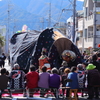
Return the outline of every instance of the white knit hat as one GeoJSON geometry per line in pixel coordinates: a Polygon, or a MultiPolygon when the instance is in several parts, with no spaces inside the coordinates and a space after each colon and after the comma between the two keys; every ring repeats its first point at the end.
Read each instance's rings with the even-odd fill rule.
{"type": "Polygon", "coordinates": [[[45,63],[44,66],[47,66],[45,67],[50,68],[50,64],[49,63],[45,63]]]}

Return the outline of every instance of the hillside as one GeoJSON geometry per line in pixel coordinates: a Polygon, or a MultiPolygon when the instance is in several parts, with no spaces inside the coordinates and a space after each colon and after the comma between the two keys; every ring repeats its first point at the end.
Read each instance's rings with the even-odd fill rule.
{"type": "MultiPolygon", "coordinates": [[[[21,30],[23,25],[26,24],[31,30],[36,29],[36,30],[45,29],[47,26],[48,28],[49,16],[51,16],[51,28],[55,23],[60,22],[66,22],[66,18],[67,19],[72,15],[72,11],[67,11],[67,10],[63,12],[62,13],[62,9],[72,9],[72,4],[71,6],[69,0],[7,0],[3,0],[1,1],[0,2],[0,25],[7,25],[9,26],[9,30],[12,34],[13,33],[18,30],[21,30]],[[49,2],[51,1],[51,3],[49,2]],[[51,6],[49,5],[51,4],[51,6]]],[[[83,2],[77,1],[76,10],[82,10],[82,8],[83,2]]],[[[74,1],[72,0],[70,0],[70,1],[74,1]]]]}

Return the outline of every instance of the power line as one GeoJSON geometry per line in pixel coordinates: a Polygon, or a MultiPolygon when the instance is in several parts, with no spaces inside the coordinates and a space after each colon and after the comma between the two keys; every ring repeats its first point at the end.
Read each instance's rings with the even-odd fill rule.
{"type": "MultiPolygon", "coordinates": [[[[61,10],[60,16],[58,18],[58,22],[59,22],[62,15],[62,11],[61,10]]],[[[62,0],[61,4],[60,9],[62,9],[63,0],[62,0]]]]}
{"type": "MultiPolygon", "coordinates": [[[[69,11],[68,12],[73,10],[70,8],[72,4],[73,3],[69,0],[69,4],[66,6],[67,7],[62,9],[59,17],[58,22],[59,23],[63,12],[65,11],[69,11]]],[[[67,21],[67,16],[66,19],[67,21]]]]}

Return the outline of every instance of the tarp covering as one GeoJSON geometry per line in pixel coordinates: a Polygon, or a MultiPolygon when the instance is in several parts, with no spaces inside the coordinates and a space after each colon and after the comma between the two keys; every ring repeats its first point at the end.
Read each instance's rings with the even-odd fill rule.
{"type": "Polygon", "coordinates": [[[11,66],[13,67],[14,64],[17,63],[19,64],[22,69],[23,69],[23,68],[27,70],[30,68],[28,68],[30,64],[29,59],[30,59],[33,52],[33,50],[40,34],[41,33],[37,31],[34,31],[30,32],[25,32],[17,33],[13,35],[10,41],[10,47],[9,45],[10,49],[10,58],[11,66]]]}
{"type": "MultiPolygon", "coordinates": [[[[55,67],[59,68],[60,67],[63,60],[61,56],[62,52],[65,50],[72,50],[77,56],[77,57],[73,64],[75,65],[76,64],[80,62],[81,62],[81,55],[78,49],[73,43],[57,30],[53,29],[47,29],[42,32],[41,33],[37,31],[28,32],[24,32],[18,33],[13,35],[10,41],[10,56],[12,67],[14,63],[18,63],[23,70],[27,70],[28,72],[30,64],[30,63],[34,65],[38,68],[39,64],[39,61],[38,60],[41,55],[41,52],[43,47],[47,49],[47,54],[50,59],[49,61],[51,65],[51,67],[55,67]]],[[[71,64],[68,65],[71,66],[72,66],[72,62],[71,64]]]]}

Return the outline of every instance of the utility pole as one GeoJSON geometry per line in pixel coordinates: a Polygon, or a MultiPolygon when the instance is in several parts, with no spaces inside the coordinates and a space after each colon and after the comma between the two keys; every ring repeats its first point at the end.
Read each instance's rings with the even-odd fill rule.
{"type": "Polygon", "coordinates": [[[51,27],[51,2],[50,0],[49,7],[49,18],[48,27],[51,27]]]}
{"type": "Polygon", "coordinates": [[[41,27],[42,31],[44,28],[44,18],[41,18],[40,21],[42,25],[42,29],[41,27]]]}
{"type": "Polygon", "coordinates": [[[64,10],[68,11],[72,11],[73,13],[73,22],[72,29],[72,33],[71,37],[72,37],[71,41],[75,42],[75,35],[76,23],[76,18],[75,20],[76,16],[76,0],[72,0],[74,1],[72,2],[69,0],[72,5],[73,3],[73,9],[64,9],[61,11],[66,11],[64,10]]]}
{"type": "Polygon", "coordinates": [[[73,42],[75,42],[75,23],[76,11],[76,0],[74,0],[73,3],[73,42]]]}
{"type": "Polygon", "coordinates": [[[15,34],[16,30],[16,19],[14,19],[14,23],[13,30],[13,34],[15,34]]]}
{"type": "Polygon", "coordinates": [[[10,11],[9,4],[9,0],[8,3],[8,32],[7,30],[8,34],[8,42],[9,40],[9,33],[10,29],[9,31],[10,28],[9,28],[10,16],[10,11]]]}
{"type": "Polygon", "coordinates": [[[9,54],[9,45],[10,33],[10,18],[11,20],[10,15],[11,6],[14,6],[12,5],[11,4],[11,0],[7,0],[7,25],[6,38],[5,36],[6,40],[5,49],[6,54],[9,54]]]}
{"type": "Polygon", "coordinates": [[[85,33],[85,13],[83,16],[83,30],[82,43],[82,53],[84,53],[84,45],[85,33]]]}
{"type": "Polygon", "coordinates": [[[9,52],[9,26],[10,14],[10,7],[9,3],[10,5],[9,1],[10,0],[8,0],[8,4],[7,13],[7,29],[6,36],[6,40],[5,51],[7,55],[9,52]]]}
{"type": "Polygon", "coordinates": [[[93,10],[94,14],[94,19],[93,32],[93,48],[95,49],[97,44],[96,43],[96,4],[97,0],[94,0],[94,12],[93,10]]]}

